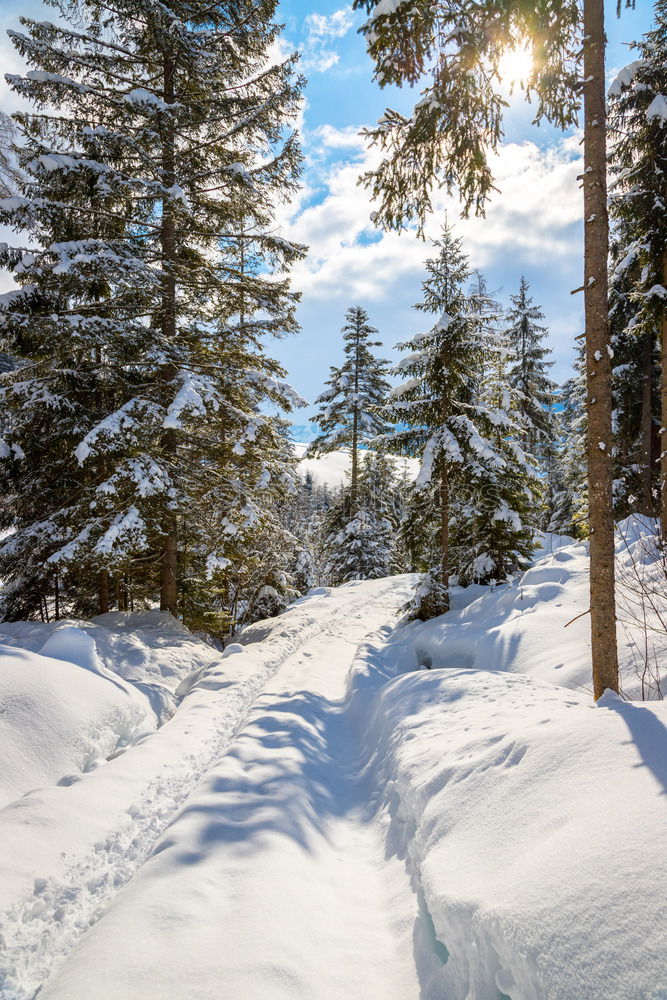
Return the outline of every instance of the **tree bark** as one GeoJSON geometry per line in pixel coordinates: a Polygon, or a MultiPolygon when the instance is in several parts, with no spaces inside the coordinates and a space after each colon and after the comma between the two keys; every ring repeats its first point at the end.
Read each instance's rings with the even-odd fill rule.
{"type": "Polygon", "coordinates": [[[108,571],[103,569],[99,571],[98,578],[98,614],[104,614],[109,612],[109,576],[108,571]]]}
{"type": "MultiPolygon", "coordinates": [[[[161,329],[164,344],[173,345],[176,339],[176,240],[174,210],[171,198],[163,198],[162,205],[161,233],[162,279],[161,329]]],[[[174,512],[167,508],[162,517],[163,538],[160,583],[160,608],[177,615],[177,520],[174,512]]],[[[162,142],[162,184],[169,189],[176,183],[175,172],[175,137],[172,117],[169,112],[164,119],[162,142]]],[[[164,56],[163,97],[165,104],[174,104],[175,59],[172,51],[167,50],[164,56]]],[[[169,429],[163,433],[161,443],[163,455],[166,463],[175,456],[177,444],[175,430],[169,429]]],[[[172,364],[167,364],[162,368],[161,379],[165,385],[170,385],[176,376],[176,367],[172,364]]]]}
{"type": "Polygon", "coordinates": [[[590,552],[590,590],[593,690],[596,701],[607,688],[619,691],[616,633],[614,555],[614,528],[612,502],[611,347],[609,342],[607,264],[609,235],[608,230],[606,170],[605,46],[603,0],[584,0],[584,184],[585,246],[584,257],[588,440],[587,445],[590,552]]]}
{"type": "Polygon", "coordinates": [[[450,606],[449,595],[449,478],[447,466],[443,463],[440,482],[440,583],[444,589],[443,596],[443,605],[440,614],[448,611],[450,606]]]}
{"type": "MultiPolygon", "coordinates": [[[[667,407],[667,308],[663,307],[661,318],[661,384],[660,388],[661,404],[660,455],[661,499],[660,506],[661,532],[663,548],[667,542],[667,407]]],[[[662,277],[663,285],[667,286],[667,251],[664,251],[662,261],[662,277]]]]}
{"type": "Polygon", "coordinates": [[[653,425],[652,384],[653,338],[650,333],[643,336],[641,346],[641,367],[642,377],[640,423],[640,447],[641,491],[638,510],[643,515],[652,516],[654,512],[654,506],[652,488],[652,443],[653,425]]]}
{"type": "Polygon", "coordinates": [[[359,359],[359,319],[357,315],[356,321],[355,370],[354,386],[355,400],[353,415],[352,444],[351,469],[351,485],[350,498],[351,516],[353,517],[357,514],[358,498],[358,436],[359,428],[358,423],[359,409],[358,405],[359,359]]]}

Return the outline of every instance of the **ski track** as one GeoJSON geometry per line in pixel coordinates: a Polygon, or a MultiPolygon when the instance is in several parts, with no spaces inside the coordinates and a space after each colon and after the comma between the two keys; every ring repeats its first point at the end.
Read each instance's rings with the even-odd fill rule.
{"type": "MultiPolygon", "coordinates": [[[[127,818],[96,845],[92,853],[71,863],[61,881],[51,877],[35,879],[34,892],[0,917],[0,1000],[35,1000],[41,995],[43,986],[65,962],[70,951],[105,913],[119,892],[133,877],[151,854],[166,828],[184,806],[196,787],[221,760],[245,725],[257,699],[279,669],[303,648],[306,658],[311,656],[305,648],[314,639],[335,638],[350,618],[363,619],[361,614],[352,615],[347,604],[328,615],[326,621],[316,620],[297,634],[266,671],[252,675],[225,694],[225,719],[214,740],[204,751],[186,758],[181,773],[157,777],[147,785],[144,792],[127,812],[127,818]]],[[[375,594],[372,603],[385,611],[385,620],[396,606],[386,598],[396,590],[392,585],[375,594]]],[[[273,619],[271,632],[280,633],[280,624],[273,619]]]]}

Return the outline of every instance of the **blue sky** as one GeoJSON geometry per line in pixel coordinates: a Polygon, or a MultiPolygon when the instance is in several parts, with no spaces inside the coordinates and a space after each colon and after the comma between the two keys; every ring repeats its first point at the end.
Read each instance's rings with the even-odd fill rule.
{"type": "MultiPolygon", "coordinates": [[[[308,78],[301,130],[306,161],[301,194],[279,219],[287,234],[311,246],[309,259],[297,268],[293,283],[304,294],[299,311],[302,334],[270,345],[272,353],[284,364],[295,387],[311,402],[320,392],[330,365],[341,359],[340,328],[349,305],[362,304],[380,333],[386,358],[396,357],[392,345],[423,328],[426,319],[411,308],[420,296],[420,283],[429,247],[409,232],[401,235],[378,233],[369,221],[373,206],[356,181],[370,155],[358,133],[363,126],[374,123],[388,105],[408,110],[416,92],[382,91],[372,82],[372,67],[357,29],[364,19],[339,0],[317,0],[313,5],[297,0],[282,0],[279,15],[286,26],[280,50],[302,52],[302,69],[308,78]]],[[[574,338],[582,329],[582,297],[569,294],[582,283],[581,196],[575,176],[582,170],[577,135],[564,136],[551,128],[531,126],[531,109],[516,96],[507,115],[505,141],[495,169],[501,193],[495,195],[485,218],[460,221],[457,202],[443,196],[435,199],[436,213],[426,233],[436,237],[446,213],[463,239],[473,266],[480,268],[503,302],[516,290],[522,273],[528,278],[535,301],[543,307],[554,353],[554,377],[561,382],[570,373],[574,338]]],[[[629,61],[626,44],[650,28],[652,7],[643,0],[616,19],[614,0],[607,13],[609,75],[629,61]]],[[[40,18],[55,16],[38,0],[3,0],[0,9],[0,58],[5,73],[21,66],[5,36],[6,29],[17,26],[19,12],[40,18]]],[[[3,82],[0,86],[0,109],[12,110],[12,99],[3,82]]],[[[306,419],[312,408],[295,420],[306,419]]]]}

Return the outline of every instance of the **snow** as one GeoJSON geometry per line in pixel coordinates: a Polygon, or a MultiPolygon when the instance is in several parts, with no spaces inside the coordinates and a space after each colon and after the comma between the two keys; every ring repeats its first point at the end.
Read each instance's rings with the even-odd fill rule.
{"type": "Polygon", "coordinates": [[[618,97],[622,94],[623,89],[631,86],[638,71],[647,64],[645,60],[640,59],[632,62],[625,67],[621,69],[610,85],[608,92],[608,97],[618,97]]]}
{"type": "MultiPolygon", "coordinates": [[[[407,576],[315,589],[282,614],[244,629],[221,655],[165,614],[104,615],[92,622],[22,623],[0,625],[0,680],[25,698],[0,719],[0,753],[22,779],[0,814],[0,923],[2,1000],[122,1000],[259,997],[263,1000],[501,1000],[645,1000],[667,996],[667,960],[656,936],[667,915],[667,883],[662,842],[667,810],[667,711],[662,701],[630,702],[607,693],[596,706],[590,692],[587,546],[566,537],[544,534],[533,566],[510,584],[452,589],[452,612],[433,621],[405,623],[396,613],[408,601],[415,579],[407,576]],[[146,684],[162,685],[173,697],[171,718],[152,716],[146,684]]],[[[662,582],[662,559],[647,518],[625,521],[618,538],[619,638],[625,697],[639,697],[635,580],[662,582]]],[[[667,638],[656,632],[652,639],[658,664],[667,652],[667,638]]]]}
{"type": "MultiPolygon", "coordinates": [[[[335,489],[341,486],[345,481],[346,474],[351,470],[351,459],[348,451],[334,451],[319,458],[304,457],[308,447],[308,444],[293,442],[292,446],[298,459],[298,473],[304,478],[309,472],[315,484],[335,489]]],[[[405,470],[411,479],[416,479],[420,465],[419,460],[414,459],[390,457],[391,461],[395,463],[396,471],[400,476],[405,470]]]]}
{"type": "Polygon", "coordinates": [[[658,94],[653,99],[646,111],[647,120],[656,119],[663,123],[667,120],[667,100],[662,94],[658,94]]]}

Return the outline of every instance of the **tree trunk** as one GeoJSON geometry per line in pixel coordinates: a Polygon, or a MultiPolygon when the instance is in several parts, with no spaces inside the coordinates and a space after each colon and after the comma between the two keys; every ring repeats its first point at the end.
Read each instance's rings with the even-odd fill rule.
{"type": "Polygon", "coordinates": [[[358,445],[359,419],[358,401],[359,367],[360,362],[359,355],[360,322],[357,314],[356,322],[355,367],[354,387],[355,399],[353,418],[352,447],[351,490],[351,496],[350,500],[351,512],[352,517],[356,516],[358,501],[358,445]]]}
{"type": "Polygon", "coordinates": [[[616,635],[614,557],[614,528],[612,502],[611,347],[609,343],[607,266],[608,235],[606,167],[605,48],[603,0],[584,0],[584,184],[585,245],[584,260],[588,439],[587,443],[590,552],[590,596],[593,690],[596,701],[607,687],[618,692],[618,669],[616,635]]]}
{"type": "Polygon", "coordinates": [[[440,613],[446,613],[449,609],[449,487],[449,479],[447,466],[443,463],[440,482],[440,582],[444,590],[442,607],[440,613]]]}
{"type": "Polygon", "coordinates": [[[118,577],[116,580],[116,590],[118,610],[124,612],[128,611],[127,588],[125,578],[118,577]]]}
{"type": "Polygon", "coordinates": [[[54,596],[55,600],[54,607],[54,613],[56,621],[60,620],[60,594],[59,577],[57,571],[54,578],[54,596]]]}
{"type": "MultiPolygon", "coordinates": [[[[176,246],[175,217],[171,197],[162,200],[161,239],[162,267],[162,291],[161,330],[164,344],[173,345],[176,339],[176,278],[175,274],[176,246]]],[[[162,520],[163,533],[160,584],[160,608],[177,615],[177,521],[173,511],[166,508],[162,520]]],[[[165,115],[162,139],[162,183],[169,189],[175,184],[175,141],[173,121],[170,115],[165,115]]],[[[164,58],[163,100],[167,104],[174,104],[175,59],[172,52],[166,51],[164,58]]],[[[175,456],[177,443],[175,431],[170,429],[163,433],[161,442],[163,455],[166,463],[175,456]]],[[[177,372],[174,364],[166,364],[162,370],[161,379],[167,386],[172,383],[177,372]]]]}
{"type": "MultiPolygon", "coordinates": [[[[663,307],[661,318],[661,386],[660,390],[661,400],[660,456],[661,500],[661,533],[663,548],[667,542],[667,393],[667,309],[663,307]]],[[[667,284],[667,251],[663,254],[662,263],[662,274],[663,284],[667,284]]]]}
{"type": "Polygon", "coordinates": [[[109,612],[109,575],[107,570],[101,570],[98,575],[98,614],[104,614],[109,612]]]}
{"type": "Polygon", "coordinates": [[[640,422],[640,443],[641,491],[638,509],[641,514],[648,516],[652,516],[654,512],[654,506],[652,488],[652,439],[653,425],[652,386],[653,338],[650,333],[643,336],[641,347],[641,360],[642,382],[640,422]]]}
{"type": "Polygon", "coordinates": [[[358,489],[357,485],[358,475],[358,412],[355,407],[353,419],[352,445],[351,464],[351,480],[350,499],[351,517],[355,516],[357,512],[357,499],[358,489]]]}

